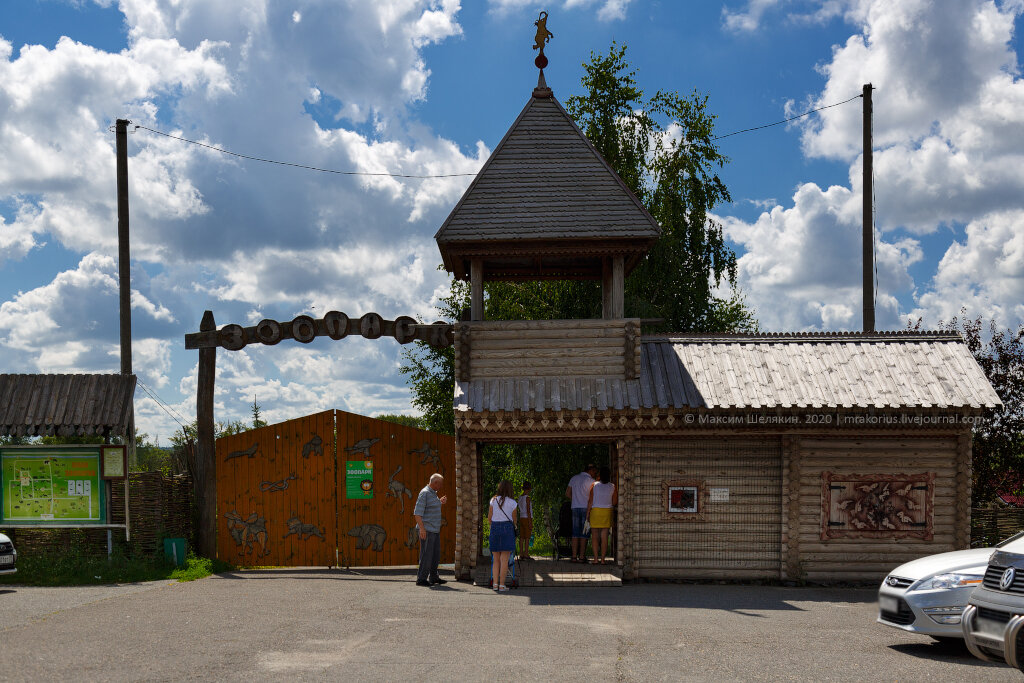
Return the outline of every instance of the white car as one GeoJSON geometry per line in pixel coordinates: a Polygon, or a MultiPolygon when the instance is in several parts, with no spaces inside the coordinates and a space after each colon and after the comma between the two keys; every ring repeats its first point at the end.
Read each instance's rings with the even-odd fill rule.
{"type": "Polygon", "coordinates": [[[0,574],[10,574],[16,572],[17,553],[11,540],[7,535],[0,533],[0,574]]]}
{"type": "Polygon", "coordinates": [[[948,639],[962,639],[961,617],[972,592],[982,582],[990,556],[997,549],[1024,554],[1024,530],[992,547],[956,551],[927,556],[901,565],[890,572],[879,588],[879,623],[906,631],[927,635],[939,640],[948,639]]]}

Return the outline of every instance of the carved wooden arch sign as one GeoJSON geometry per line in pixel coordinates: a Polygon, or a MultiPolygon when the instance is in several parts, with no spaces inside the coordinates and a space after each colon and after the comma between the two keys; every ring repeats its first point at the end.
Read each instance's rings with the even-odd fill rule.
{"type": "Polygon", "coordinates": [[[338,341],[349,335],[358,335],[370,339],[376,339],[383,336],[392,337],[402,344],[420,340],[437,347],[447,347],[453,344],[453,325],[441,321],[430,324],[421,324],[409,316],[401,316],[393,320],[385,320],[378,313],[370,312],[358,318],[351,318],[343,312],[331,311],[322,318],[316,319],[306,315],[300,315],[290,321],[281,322],[267,318],[247,328],[237,324],[228,324],[219,329],[187,334],[185,338],[186,349],[214,348],[219,346],[228,350],[239,350],[250,344],[274,345],[285,339],[292,339],[307,344],[317,337],[325,336],[338,341]]]}

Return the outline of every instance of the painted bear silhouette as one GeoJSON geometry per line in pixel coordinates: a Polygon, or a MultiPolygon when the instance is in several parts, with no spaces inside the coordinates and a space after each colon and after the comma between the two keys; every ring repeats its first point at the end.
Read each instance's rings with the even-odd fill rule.
{"type": "Polygon", "coordinates": [[[350,529],[347,533],[348,536],[352,536],[359,539],[356,544],[356,549],[366,549],[371,547],[375,551],[382,551],[384,543],[387,537],[386,531],[382,526],[374,524],[363,524],[350,529]]]}

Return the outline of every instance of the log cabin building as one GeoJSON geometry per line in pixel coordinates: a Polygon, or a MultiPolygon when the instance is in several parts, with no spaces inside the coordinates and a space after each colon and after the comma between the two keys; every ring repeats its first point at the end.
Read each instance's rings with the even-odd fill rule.
{"type": "Polygon", "coordinates": [[[624,317],[624,279],[660,235],[660,227],[582,133],[545,84],[543,71],[529,101],[435,236],[447,271],[471,283],[471,319],[454,325],[457,519],[455,574],[467,579],[482,560],[482,511],[490,492],[481,491],[480,445],[488,443],[607,443],[619,493],[614,558],[623,578],[699,578],[831,581],[879,579],[892,567],[919,556],[970,546],[971,420],[1001,403],[959,335],[930,332],[643,336],[639,319],[624,317]],[[603,290],[603,318],[596,320],[484,321],[483,283],[490,280],[599,279],[603,290]]]}

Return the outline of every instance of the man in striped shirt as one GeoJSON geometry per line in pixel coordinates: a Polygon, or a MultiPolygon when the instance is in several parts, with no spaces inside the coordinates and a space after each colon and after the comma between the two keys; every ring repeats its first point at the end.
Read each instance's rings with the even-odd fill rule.
{"type": "Polygon", "coordinates": [[[442,475],[436,473],[431,476],[428,484],[419,492],[413,512],[418,529],[420,542],[419,565],[416,586],[428,586],[447,583],[437,575],[440,556],[439,534],[442,522],[441,506],[446,502],[447,497],[438,494],[444,484],[442,475]]]}

